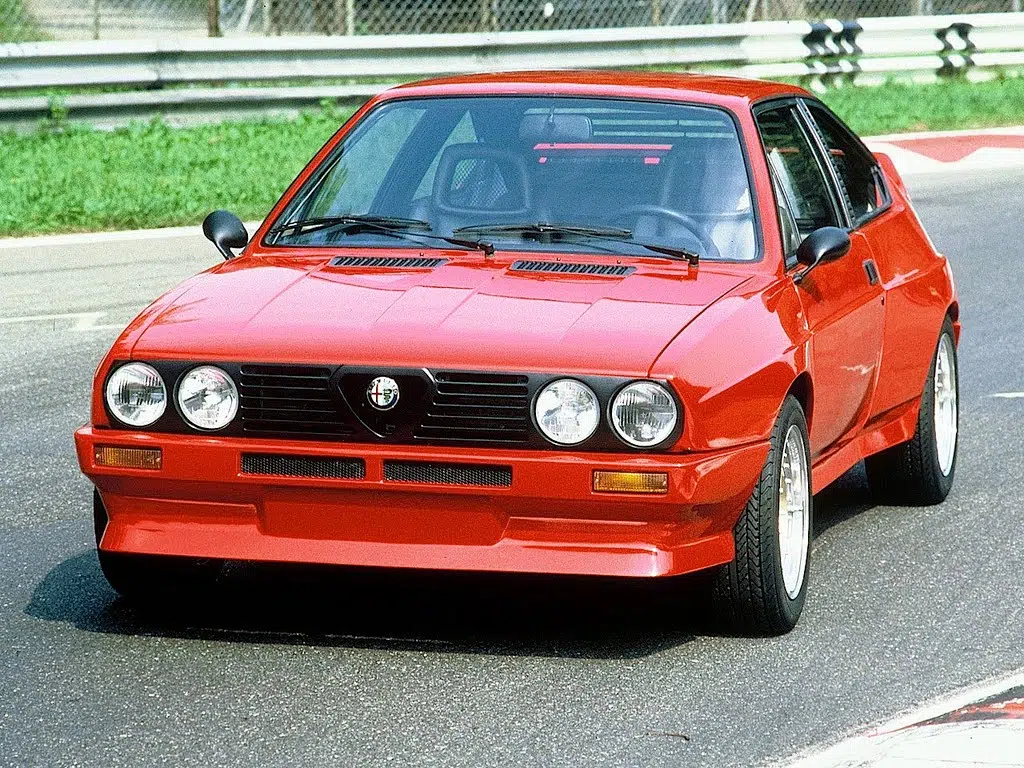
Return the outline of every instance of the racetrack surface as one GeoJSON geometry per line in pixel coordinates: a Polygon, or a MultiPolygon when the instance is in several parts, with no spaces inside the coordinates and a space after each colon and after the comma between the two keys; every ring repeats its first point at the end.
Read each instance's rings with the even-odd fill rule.
{"type": "Polygon", "coordinates": [[[931,509],[874,506],[858,469],[818,496],[808,605],[795,632],[773,640],[714,635],[686,590],[596,582],[463,576],[347,574],[327,569],[236,568],[226,575],[226,597],[199,611],[177,616],[134,612],[116,598],[100,574],[92,546],[90,485],[78,472],[70,435],[87,418],[90,380],[97,362],[124,323],[154,295],[220,258],[199,236],[0,249],[0,415],[0,765],[526,765],[749,766],[785,757],[958,687],[1024,667],[1024,546],[1024,398],[995,398],[996,393],[1023,392],[1024,208],[1019,169],[962,176],[938,174],[909,179],[916,206],[938,247],[951,257],[959,286],[964,330],[960,351],[962,440],[956,483],[947,502],[931,509]]]}

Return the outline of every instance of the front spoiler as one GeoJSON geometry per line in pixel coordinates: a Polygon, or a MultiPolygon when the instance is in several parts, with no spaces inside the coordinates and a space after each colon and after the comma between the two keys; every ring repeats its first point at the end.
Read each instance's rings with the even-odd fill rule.
{"type": "Polygon", "coordinates": [[[382,567],[644,577],[677,575],[729,562],[734,556],[732,528],[751,492],[768,452],[767,443],[708,453],[642,455],[369,445],[145,433],[84,426],[75,433],[80,468],[97,486],[109,517],[100,547],[105,551],[258,561],[297,562],[382,567]],[[385,459],[450,463],[498,464],[512,468],[511,487],[477,487],[385,481],[382,467],[385,459]],[[240,469],[243,452],[271,453],[290,456],[358,457],[366,461],[365,479],[353,480],[245,475],[240,469]],[[669,490],[657,496],[593,492],[592,477],[596,469],[668,472],[669,490]],[[95,465],[94,446],[160,447],[164,466],[159,470],[114,469],[95,465]]]}

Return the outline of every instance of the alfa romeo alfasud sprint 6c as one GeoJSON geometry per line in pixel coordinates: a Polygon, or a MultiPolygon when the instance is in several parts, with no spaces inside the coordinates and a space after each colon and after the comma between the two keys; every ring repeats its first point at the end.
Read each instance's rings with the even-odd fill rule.
{"type": "Polygon", "coordinates": [[[360,566],[649,578],[704,571],[718,611],[745,632],[779,633],[794,626],[806,601],[813,495],[864,458],[871,487],[909,503],[939,503],[951,488],[956,462],[958,304],[949,266],[924,233],[892,162],[872,152],[815,97],[794,86],[743,80],[666,74],[551,72],[459,77],[393,88],[361,108],[318,153],[251,238],[237,218],[221,210],[208,216],[203,230],[227,259],[157,299],[128,326],[97,369],[89,424],[75,433],[79,462],[94,485],[95,538],[103,571],[116,590],[139,601],[214,582],[224,561],[300,562],[360,566]]]}

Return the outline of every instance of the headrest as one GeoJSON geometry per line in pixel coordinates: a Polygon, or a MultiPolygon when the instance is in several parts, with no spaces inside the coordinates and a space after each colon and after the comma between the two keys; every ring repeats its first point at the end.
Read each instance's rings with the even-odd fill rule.
{"type": "Polygon", "coordinates": [[[475,143],[449,145],[442,152],[434,178],[433,205],[443,210],[466,213],[527,213],[530,203],[526,167],[523,158],[510,152],[475,143]]]}
{"type": "Polygon", "coordinates": [[[547,113],[549,114],[529,114],[522,119],[519,132],[520,140],[531,143],[552,142],[575,143],[589,141],[593,136],[593,130],[590,118],[585,115],[547,113]]]}

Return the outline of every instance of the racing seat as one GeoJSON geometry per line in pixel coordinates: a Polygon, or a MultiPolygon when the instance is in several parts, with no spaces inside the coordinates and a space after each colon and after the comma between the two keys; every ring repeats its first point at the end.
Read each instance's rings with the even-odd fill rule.
{"type": "Polygon", "coordinates": [[[526,166],[523,158],[511,152],[477,143],[451,144],[442,152],[435,175],[430,205],[436,232],[449,233],[461,226],[488,223],[517,223],[529,220],[531,198],[526,166]]]}

